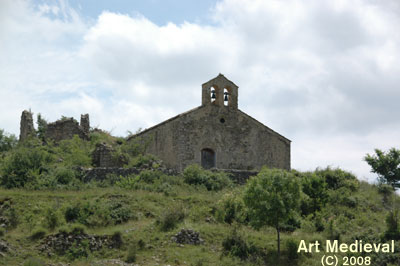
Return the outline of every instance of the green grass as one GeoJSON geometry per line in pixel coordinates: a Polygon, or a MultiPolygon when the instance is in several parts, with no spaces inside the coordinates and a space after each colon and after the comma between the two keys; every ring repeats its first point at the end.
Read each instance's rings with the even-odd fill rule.
{"type": "MultiPolygon", "coordinates": [[[[0,259],[0,265],[21,265],[26,262],[39,261],[50,263],[61,261],[81,265],[89,265],[94,261],[113,259],[125,260],[131,248],[135,246],[136,258],[135,263],[142,265],[167,265],[278,265],[276,250],[276,230],[269,227],[262,228],[258,231],[245,224],[233,221],[231,225],[217,220],[218,208],[224,205],[219,203],[231,192],[232,188],[226,188],[220,191],[209,191],[203,188],[181,185],[184,187],[173,187],[173,195],[148,191],[122,189],[118,187],[98,188],[90,188],[77,191],[60,190],[52,191],[33,191],[22,189],[0,189],[0,201],[7,198],[16,214],[18,222],[15,227],[7,230],[2,238],[10,244],[15,251],[0,259]],[[30,236],[41,228],[46,228],[45,216],[48,209],[53,209],[60,219],[55,228],[47,228],[47,235],[55,233],[61,228],[72,228],[77,222],[67,223],[63,215],[68,206],[95,201],[120,203],[125,205],[134,218],[120,224],[109,223],[104,226],[87,226],[85,230],[88,234],[103,235],[111,235],[118,231],[122,233],[123,245],[118,249],[104,249],[91,253],[87,257],[72,261],[66,256],[56,256],[48,257],[37,249],[42,240],[38,239],[33,240],[30,236]],[[230,235],[235,227],[244,239],[266,254],[265,258],[255,258],[242,261],[238,258],[223,253],[222,241],[230,235]],[[201,245],[182,245],[171,242],[171,237],[182,228],[190,228],[198,231],[205,242],[201,245]],[[157,220],[164,216],[166,209],[180,208],[185,215],[183,220],[178,220],[174,228],[163,232],[157,224],[157,220]]],[[[282,250],[280,265],[320,265],[320,259],[323,254],[301,254],[296,261],[289,261],[285,243],[290,239],[297,243],[302,239],[309,241],[317,240],[324,242],[329,235],[328,224],[332,220],[341,240],[348,243],[357,238],[375,237],[378,241],[386,229],[385,218],[389,210],[399,205],[399,197],[394,197],[390,203],[383,203],[383,195],[379,194],[376,186],[361,182],[358,190],[350,194],[357,202],[355,206],[348,206],[329,202],[320,212],[326,228],[321,232],[315,232],[313,216],[301,217],[302,227],[291,233],[282,233],[282,250]]],[[[238,191],[235,195],[239,198],[242,187],[233,188],[238,191]]],[[[100,215],[95,219],[103,219],[100,215]]]]}

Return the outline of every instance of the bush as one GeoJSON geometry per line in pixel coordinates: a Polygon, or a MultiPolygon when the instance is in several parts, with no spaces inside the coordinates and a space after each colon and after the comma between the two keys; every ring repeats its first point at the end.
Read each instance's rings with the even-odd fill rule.
{"type": "Polygon", "coordinates": [[[327,187],[326,189],[327,184],[323,178],[314,174],[304,174],[301,180],[302,186],[302,190],[306,196],[302,196],[301,206],[302,214],[304,215],[313,214],[318,211],[320,211],[322,207],[324,207],[327,202],[328,198],[327,187]]]}
{"type": "Polygon", "coordinates": [[[68,222],[72,222],[76,220],[80,217],[80,207],[77,205],[73,206],[69,206],[66,208],[64,216],[66,221],[68,222]]]}
{"type": "Polygon", "coordinates": [[[86,234],[86,230],[84,226],[77,224],[75,225],[73,225],[71,230],[70,233],[74,235],[82,235],[86,234]]]}
{"type": "Polygon", "coordinates": [[[3,237],[5,234],[5,229],[4,228],[0,228],[0,237],[3,237]]]}
{"type": "Polygon", "coordinates": [[[58,212],[53,208],[48,208],[46,211],[44,218],[45,224],[48,229],[53,230],[62,223],[58,212]]]}
{"type": "Polygon", "coordinates": [[[89,240],[87,239],[85,239],[79,242],[74,242],[72,246],[67,250],[66,255],[71,261],[83,257],[88,257],[90,252],[89,240]]]}
{"type": "Polygon", "coordinates": [[[64,167],[61,167],[56,169],[54,174],[56,179],[57,183],[62,184],[64,185],[69,184],[74,181],[76,177],[76,173],[73,169],[64,167]]]}
{"type": "Polygon", "coordinates": [[[3,129],[0,129],[0,153],[8,151],[12,149],[16,146],[18,142],[16,137],[15,135],[6,133],[3,129]]]}
{"type": "Polygon", "coordinates": [[[251,256],[255,256],[263,254],[260,250],[251,243],[249,243],[239,234],[238,233],[236,228],[234,228],[232,232],[227,236],[225,238],[222,243],[223,251],[226,254],[237,257],[243,260],[247,259],[251,256]]]}
{"type": "Polygon", "coordinates": [[[203,169],[198,165],[194,164],[186,167],[183,173],[184,182],[190,185],[202,185],[206,187],[210,191],[217,191],[232,185],[232,182],[226,173],[220,172],[220,173],[208,171],[203,169]]]}
{"type": "Polygon", "coordinates": [[[26,141],[26,142],[9,152],[7,156],[4,159],[2,166],[0,177],[0,184],[7,188],[19,188],[24,186],[29,183],[36,183],[38,178],[42,173],[47,171],[46,167],[52,162],[54,161],[54,157],[36,140],[26,141]]]}
{"type": "Polygon", "coordinates": [[[345,187],[351,190],[351,191],[355,191],[357,190],[359,186],[359,182],[356,177],[356,176],[349,172],[343,170],[339,168],[333,169],[329,167],[328,167],[324,169],[316,169],[315,174],[325,179],[325,181],[327,184],[327,188],[335,190],[341,188],[341,187],[345,187]]]}
{"type": "Polygon", "coordinates": [[[39,228],[37,229],[33,232],[29,238],[34,241],[40,239],[44,238],[46,236],[47,232],[46,230],[42,228],[39,228]]]}
{"type": "Polygon", "coordinates": [[[386,218],[386,221],[387,229],[384,234],[384,239],[389,240],[399,240],[400,238],[399,218],[398,212],[399,211],[395,210],[390,212],[389,213],[386,218]]]}
{"type": "Polygon", "coordinates": [[[56,151],[62,161],[62,164],[68,167],[79,167],[77,166],[86,167],[91,167],[91,152],[90,143],[82,139],[77,135],[74,135],[73,139],[62,140],[56,148],[56,151]]]}
{"type": "Polygon", "coordinates": [[[229,193],[224,195],[222,199],[218,203],[218,209],[216,215],[218,221],[227,223],[231,224],[235,221],[240,223],[244,223],[248,221],[248,216],[242,197],[233,193],[229,193]]]}
{"type": "Polygon", "coordinates": [[[287,258],[288,256],[289,261],[292,261],[298,259],[299,255],[299,253],[297,251],[298,247],[298,243],[294,240],[292,239],[288,239],[286,242],[287,258]]]}
{"type": "Polygon", "coordinates": [[[114,247],[118,248],[122,247],[123,243],[122,234],[120,231],[116,231],[116,233],[115,231],[111,237],[111,239],[113,242],[114,247]]]}
{"type": "Polygon", "coordinates": [[[125,262],[129,263],[133,263],[137,261],[136,260],[137,256],[136,258],[137,249],[135,245],[131,245],[128,250],[128,251],[125,262]]]}
{"type": "Polygon", "coordinates": [[[158,226],[159,226],[161,231],[168,231],[174,229],[177,225],[179,223],[183,221],[185,217],[185,213],[183,211],[181,207],[177,207],[173,209],[169,209],[165,212],[162,215],[156,222],[158,226]]]}
{"type": "Polygon", "coordinates": [[[128,206],[122,202],[114,200],[104,200],[98,199],[93,201],[80,202],[74,205],[67,206],[64,213],[65,220],[68,222],[78,222],[84,225],[89,226],[105,226],[111,224],[119,224],[124,223],[135,217],[132,212],[128,206]]]}

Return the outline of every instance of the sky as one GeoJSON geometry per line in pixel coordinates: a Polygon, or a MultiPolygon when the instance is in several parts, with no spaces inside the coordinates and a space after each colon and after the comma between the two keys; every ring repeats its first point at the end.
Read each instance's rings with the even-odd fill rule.
{"type": "Polygon", "coordinates": [[[0,0],[0,128],[18,136],[21,111],[31,109],[35,117],[39,113],[50,122],[65,116],[80,119],[80,114],[89,113],[92,126],[102,128],[118,136],[149,127],[201,104],[201,84],[222,73],[239,86],[239,109],[245,112],[292,141],[291,163],[293,168],[304,171],[313,170],[318,167],[339,167],[352,172],[360,179],[374,182],[376,178],[362,158],[368,153],[373,153],[375,148],[386,150],[392,147],[399,148],[400,130],[400,2],[396,0],[310,0],[304,1],[248,0],[182,0],[116,1],[96,0],[0,0]]]}

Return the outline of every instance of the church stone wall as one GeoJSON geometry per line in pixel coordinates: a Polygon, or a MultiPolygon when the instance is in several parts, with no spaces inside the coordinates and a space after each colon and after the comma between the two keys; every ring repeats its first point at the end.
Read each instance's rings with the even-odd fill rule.
{"type": "Polygon", "coordinates": [[[215,152],[216,162],[216,168],[225,169],[259,170],[263,165],[290,170],[290,141],[239,110],[235,108],[212,105],[205,105],[166,121],[135,136],[143,142],[148,142],[147,152],[156,155],[169,167],[181,172],[187,166],[194,163],[201,164],[201,149],[210,149],[215,152]]]}

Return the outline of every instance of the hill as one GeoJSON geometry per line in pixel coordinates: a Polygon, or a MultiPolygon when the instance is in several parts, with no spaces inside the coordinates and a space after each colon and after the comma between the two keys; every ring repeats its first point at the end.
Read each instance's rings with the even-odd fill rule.
{"type": "MultiPolygon", "coordinates": [[[[0,171],[0,264],[5,265],[321,265],[321,257],[328,254],[323,247],[319,253],[297,252],[300,242],[325,244],[326,238],[350,244],[357,240],[366,243],[387,243],[400,238],[398,215],[399,198],[390,187],[373,185],[360,181],[351,173],[338,169],[324,168],[309,172],[290,171],[301,186],[300,206],[281,232],[282,254],[278,262],[275,228],[265,226],[256,231],[253,227],[242,197],[247,185],[234,184],[225,172],[209,172],[195,165],[189,167],[180,175],[165,174],[162,170],[162,162],[142,154],[139,145],[125,143],[123,139],[114,138],[103,132],[92,133],[89,143],[76,138],[64,141],[57,145],[33,139],[24,143],[10,145],[1,152],[0,171]],[[125,167],[139,167],[141,172],[126,177],[111,175],[105,180],[84,182],[79,167],[91,167],[90,153],[98,142],[106,142],[114,147],[116,156],[125,156],[125,167]]],[[[370,257],[372,265],[400,265],[400,244],[395,241],[395,252],[340,252],[336,254],[343,264],[345,257],[365,258],[370,257]]]]}

